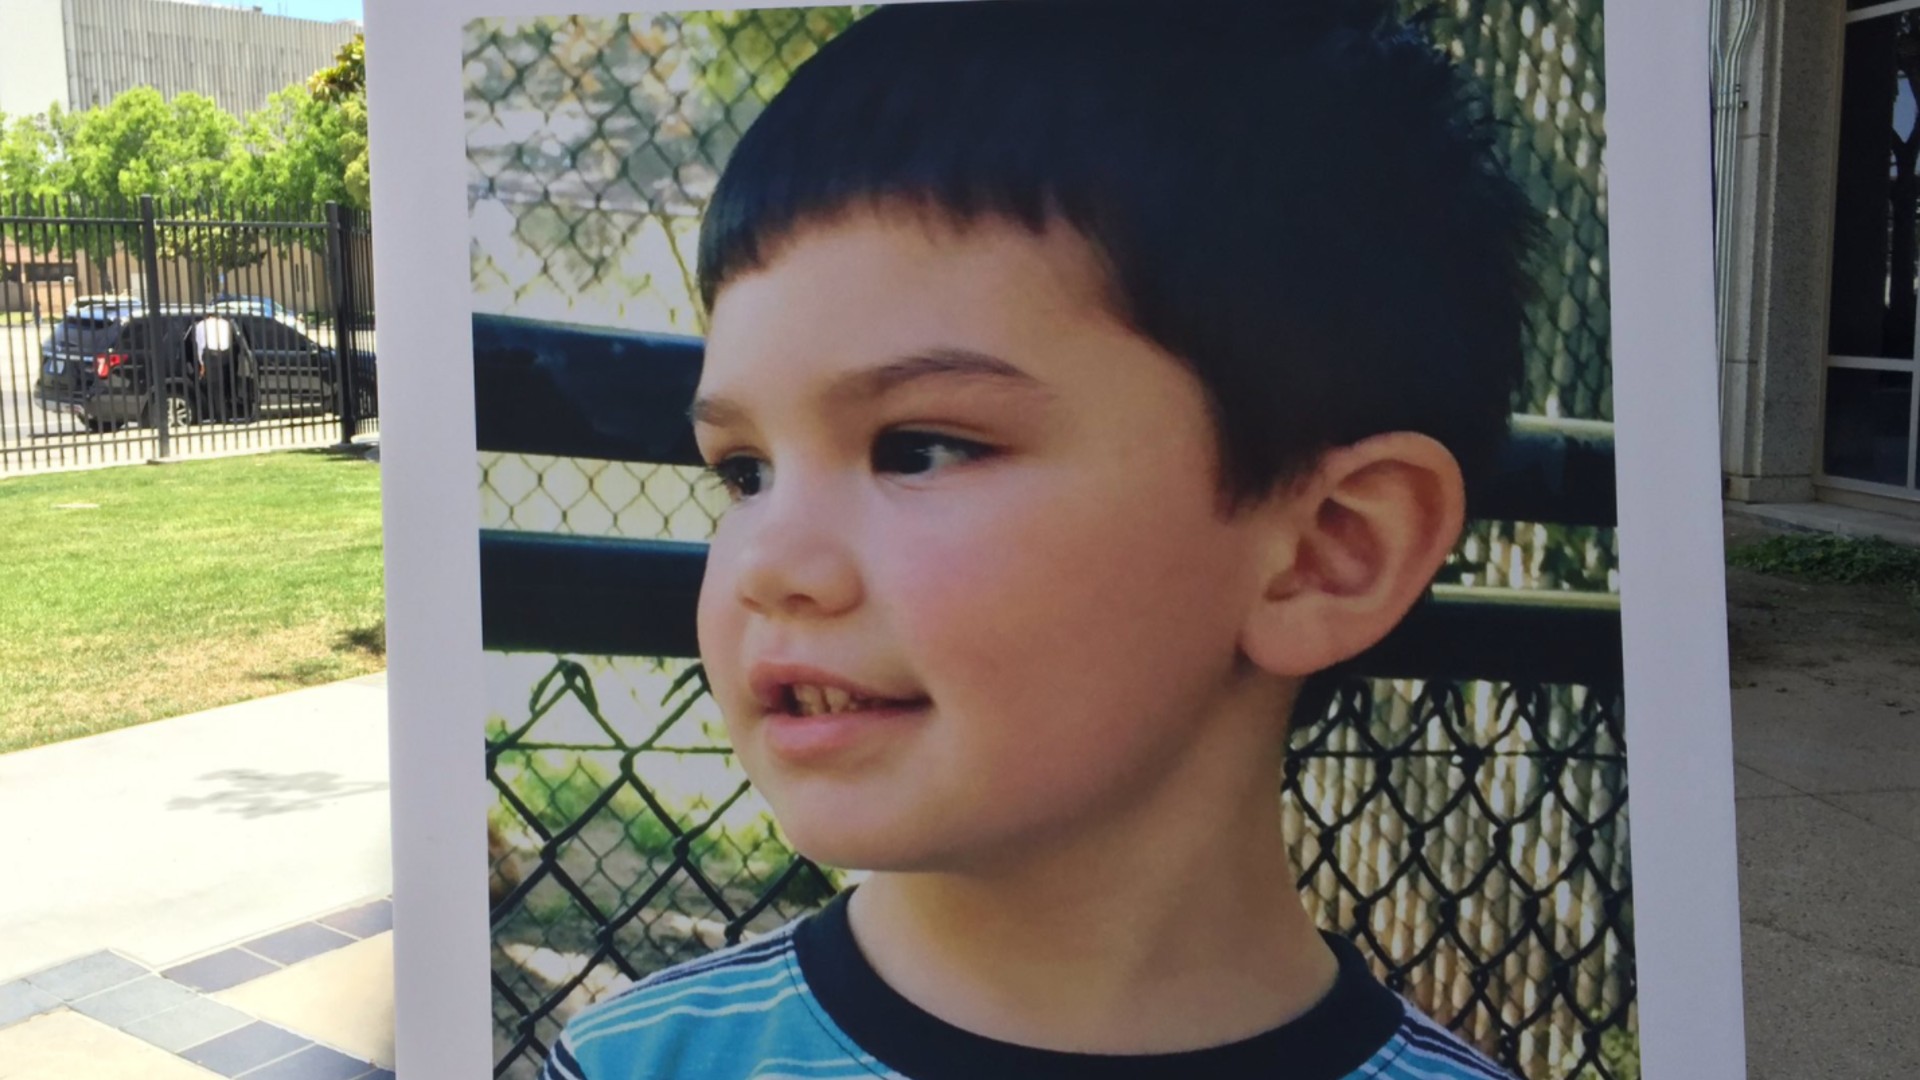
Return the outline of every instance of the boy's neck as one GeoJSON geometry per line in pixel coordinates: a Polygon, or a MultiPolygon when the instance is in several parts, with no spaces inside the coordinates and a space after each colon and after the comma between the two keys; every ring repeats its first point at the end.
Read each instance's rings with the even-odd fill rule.
{"type": "Polygon", "coordinates": [[[1338,964],[1300,902],[1281,829],[1276,766],[1273,785],[1211,823],[1178,813],[1144,814],[1113,833],[1125,850],[1055,851],[1029,868],[1001,867],[992,875],[876,873],[853,896],[848,916],[861,951],[883,980],[915,1005],[956,1027],[997,1040],[1044,1049],[1103,1054],[1168,1053],[1220,1045],[1257,1035],[1303,1014],[1332,989],[1338,964]]]}

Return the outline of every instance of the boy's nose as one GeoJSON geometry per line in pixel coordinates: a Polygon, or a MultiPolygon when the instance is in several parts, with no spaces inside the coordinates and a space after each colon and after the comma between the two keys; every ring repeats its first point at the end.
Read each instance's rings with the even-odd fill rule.
{"type": "Polygon", "coordinates": [[[776,488],[733,549],[736,589],[741,602],[757,614],[788,617],[824,617],[844,613],[861,603],[863,586],[846,539],[847,516],[821,500],[807,500],[797,491],[781,492],[776,488]]]}

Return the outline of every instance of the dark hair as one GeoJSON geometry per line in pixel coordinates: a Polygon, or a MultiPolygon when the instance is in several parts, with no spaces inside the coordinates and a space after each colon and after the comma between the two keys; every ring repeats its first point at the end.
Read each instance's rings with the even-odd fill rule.
{"type": "Polygon", "coordinates": [[[700,237],[700,294],[709,307],[724,283],[759,266],[796,229],[857,207],[902,204],[942,213],[962,223],[992,214],[1039,230],[1059,219],[1083,234],[1110,269],[1117,316],[1191,366],[1208,391],[1219,432],[1222,490],[1236,499],[1264,494],[1331,448],[1394,429],[1424,432],[1447,446],[1472,481],[1501,444],[1522,366],[1522,312],[1533,288],[1525,264],[1537,216],[1491,155],[1491,126],[1464,78],[1415,25],[1393,19],[1384,0],[981,0],[888,6],[856,22],[803,65],[743,137],[715,190],[700,237]]]}

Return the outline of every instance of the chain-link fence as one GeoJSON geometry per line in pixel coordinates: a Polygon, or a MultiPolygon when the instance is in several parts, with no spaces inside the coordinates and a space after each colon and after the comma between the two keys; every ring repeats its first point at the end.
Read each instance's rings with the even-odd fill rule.
{"type": "MultiPolygon", "coordinates": [[[[1588,685],[1354,682],[1323,723],[1300,730],[1288,771],[1289,825],[1305,892],[1325,924],[1357,934],[1395,987],[1529,1077],[1637,1077],[1621,704],[1616,680],[1588,685]]],[[[727,751],[717,715],[685,662],[489,654],[489,773],[501,796],[493,818],[496,1054],[499,1075],[531,1076],[567,1015],[643,973],[792,918],[846,883],[794,858],[727,751]]],[[[729,151],[794,68],[865,9],[818,9],[475,21],[465,40],[473,284],[477,312],[697,335],[706,329],[692,287],[699,216],[729,151]]],[[[1611,420],[1599,2],[1592,0],[1446,0],[1433,8],[1435,37],[1481,79],[1505,134],[1499,152],[1549,218],[1519,412],[1592,421],[1611,420]]],[[[483,529],[703,542],[725,500],[687,468],[482,453],[483,529]]],[[[1462,585],[1609,593],[1619,588],[1612,529],[1537,522],[1474,522],[1441,578],[1462,585]]]]}
{"type": "MultiPolygon", "coordinates": [[[[1297,730],[1285,777],[1287,835],[1309,909],[1321,923],[1357,936],[1391,986],[1529,1078],[1637,1077],[1624,746],[1618,688],[1476,683],[1355,682],[1338,698],[1326,721],[1297,730]]],[[[489,720],[488,770],[500,798],[492,821],[495,1048],[500,1076],[531,1076],[568,1016],[649,972],[776,926],[820,904],[846,881],[793,855],[735,764],[695,666],[496,656],[489,689],[527,694],[522,708],[489,720]]]]}

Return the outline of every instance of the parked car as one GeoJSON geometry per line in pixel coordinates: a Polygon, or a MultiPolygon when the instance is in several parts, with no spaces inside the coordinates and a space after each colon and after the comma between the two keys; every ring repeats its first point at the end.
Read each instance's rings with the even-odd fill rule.
{"type": "MultiPolygon", "coordinates": [[[[163,409],[171,428],[202,422],[221,414],[256,417],[266,414],[334,412],[338,407],[339,366],[334,350],[319,343],[300,321],[284,314],[274,318],[224,307],[168,305],[153,313],[121,307],[84,308],[63,319],[43,346],[36,398],[43,409],[77,415],[89,430],[108,430],[129,424],[157,426],[163,409]],[[216,391],[195,373],[190,335],[194,324],[213,313],[231,320],[252,357],[253,378],[237,380],[223,410],[216,391]]],[[[372,355],[356,351],[354,356],[364,414],[371,411],[374,371],[372,355]]]]}
{"type": "Polygon", "coordinates": [[[76,298],[65,311],[64,317],[70,318],[80,314],[93,314],[116,310],[135,312],[142,310],[144,306],[142,299],[124,294],[83,296],[76,298]]]}
{"type": "Polygon", "coordinates": [[[214,310],[227,313],[261,316],[289,327],[302,336],[311,339],[316,338],[314,332],[304,321],[283,305],[277,305],[270,299],[255,297],[216,297],[208,305],[214,310]]]}
{"type": "Polygon", "coordinates": [[[266,297],[225,293],[220,293],[210,298],[209,305],[225,309],[250,312],[270,317],[280,312],[284,312],[285,308],[276,304],[271,298],[266,297]]]}

